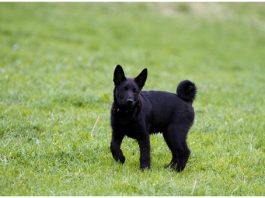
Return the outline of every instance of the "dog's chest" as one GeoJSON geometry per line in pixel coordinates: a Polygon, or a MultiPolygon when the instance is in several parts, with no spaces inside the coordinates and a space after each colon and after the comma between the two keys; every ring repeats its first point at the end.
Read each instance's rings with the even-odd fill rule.
{"type": "Polygon", "coordinates": [[[113,122],[114,128],[123,133],[127,136],[131,138],[137,139],[137,138],[141,137],[141,136],[143,132],[143,127],[139,122],[139,121],[131,119],[127,119],[124,117],[115,117],[113,120],[113,122]]]}
{"type": "Polygon", "coordinates": [[[137,128],[133,128],[127,127],[129,128],[124,129],[125,135],[131,138],[135,139],[139,139],[142,135],[141,135],[143,132],[139,130],[135,129],[137,128]]]}

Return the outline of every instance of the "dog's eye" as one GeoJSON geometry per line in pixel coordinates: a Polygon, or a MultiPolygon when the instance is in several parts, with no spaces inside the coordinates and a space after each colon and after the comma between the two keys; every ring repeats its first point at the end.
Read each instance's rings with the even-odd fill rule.
{"type": "Polygon", "coordinates": [[[124,90],[127,91],[128,89],[127,85],[126,87],[125,85],[124,90]]]}
{"type": "Polygon", "coordinates": [[[131,90],[135,93],[136,93],[136,89],[134,88],[131,90]]]}

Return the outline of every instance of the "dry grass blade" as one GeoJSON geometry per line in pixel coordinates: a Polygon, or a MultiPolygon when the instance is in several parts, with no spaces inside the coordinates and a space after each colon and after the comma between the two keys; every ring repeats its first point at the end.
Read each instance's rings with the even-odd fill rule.
{"type": "Polygon", "coordinates": [[[93,137],[95,129],[100,118],[99,116],[98,116],[94,124],[92,129],[91,136],[93,137]]]}

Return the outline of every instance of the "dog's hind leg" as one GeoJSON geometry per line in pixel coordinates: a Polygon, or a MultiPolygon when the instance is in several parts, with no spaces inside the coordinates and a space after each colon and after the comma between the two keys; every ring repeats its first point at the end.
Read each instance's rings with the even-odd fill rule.
{"type": "Polygon", "coordinates": [[[177,159],[176,152],[174,152],[173,143],[170,138],[170,137],[167,136],[167,132],[165,133],[164,131],[163,136],[168,146],[171,151],[172,155],[172,159],[169,164],[165,165],[165,168],[172,167],[176,165],[177,159]]]}
{"type": "Polygon", "coordinates": [[[176,170],[179,172],[182,172],[180,171],[184,170],[185,167],[187,162],[190,155],[190,151],[187,145],[187,143],[185,139],[182,143],[182,150],[179,152],[178,157],[179,158],[177,162],[178,166],[177,164],[176,170]]]}
{"type": "Polygon", "coordinates": [[[188,130],[188,128],[181,126],[177,126],[174,124],[172,125],[170,125],[166,131],[163,134],[165,140],[172,153],[172,159],[168,166],[169,167],[176,169],[177,172],[179,172],[183,171],[185,167],[189,157],[190,153],[190,151],[188,147],[186,142],[186,138],[188,130]]]}

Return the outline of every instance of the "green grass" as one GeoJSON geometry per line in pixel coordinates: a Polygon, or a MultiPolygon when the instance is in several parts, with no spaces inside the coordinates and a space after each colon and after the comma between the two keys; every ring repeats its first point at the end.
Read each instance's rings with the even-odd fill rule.
{"type": "Polygon", "coordinates": [[[265,121],[265,58],[265,5],[260,3],[192,4],[174,3],[163,4],[123,3],[118,4],[94,3],[0,3],[0,195],[265,195],[265,121]],[[192,153],[186,169],[180,174],[162,167],[171,160],[171,155],[161,135],[151,136],[152,169],[143,172],[139,171],[139,151],[136,141],[126,138],[121,146],[127,159],[123,166],[113,161],[109,148],[111,135],[111,130],[109,121],[113,87],[113,70],[116,64],[122,64],[128,76],[136,76],[145,66],[150,70],[145,90],[153,89],[174,92],[180,80],[189,79],[197,83],[198,95],[194,105],[196,113],[196,120],[189,134],[188,141],[192,153]]]}

